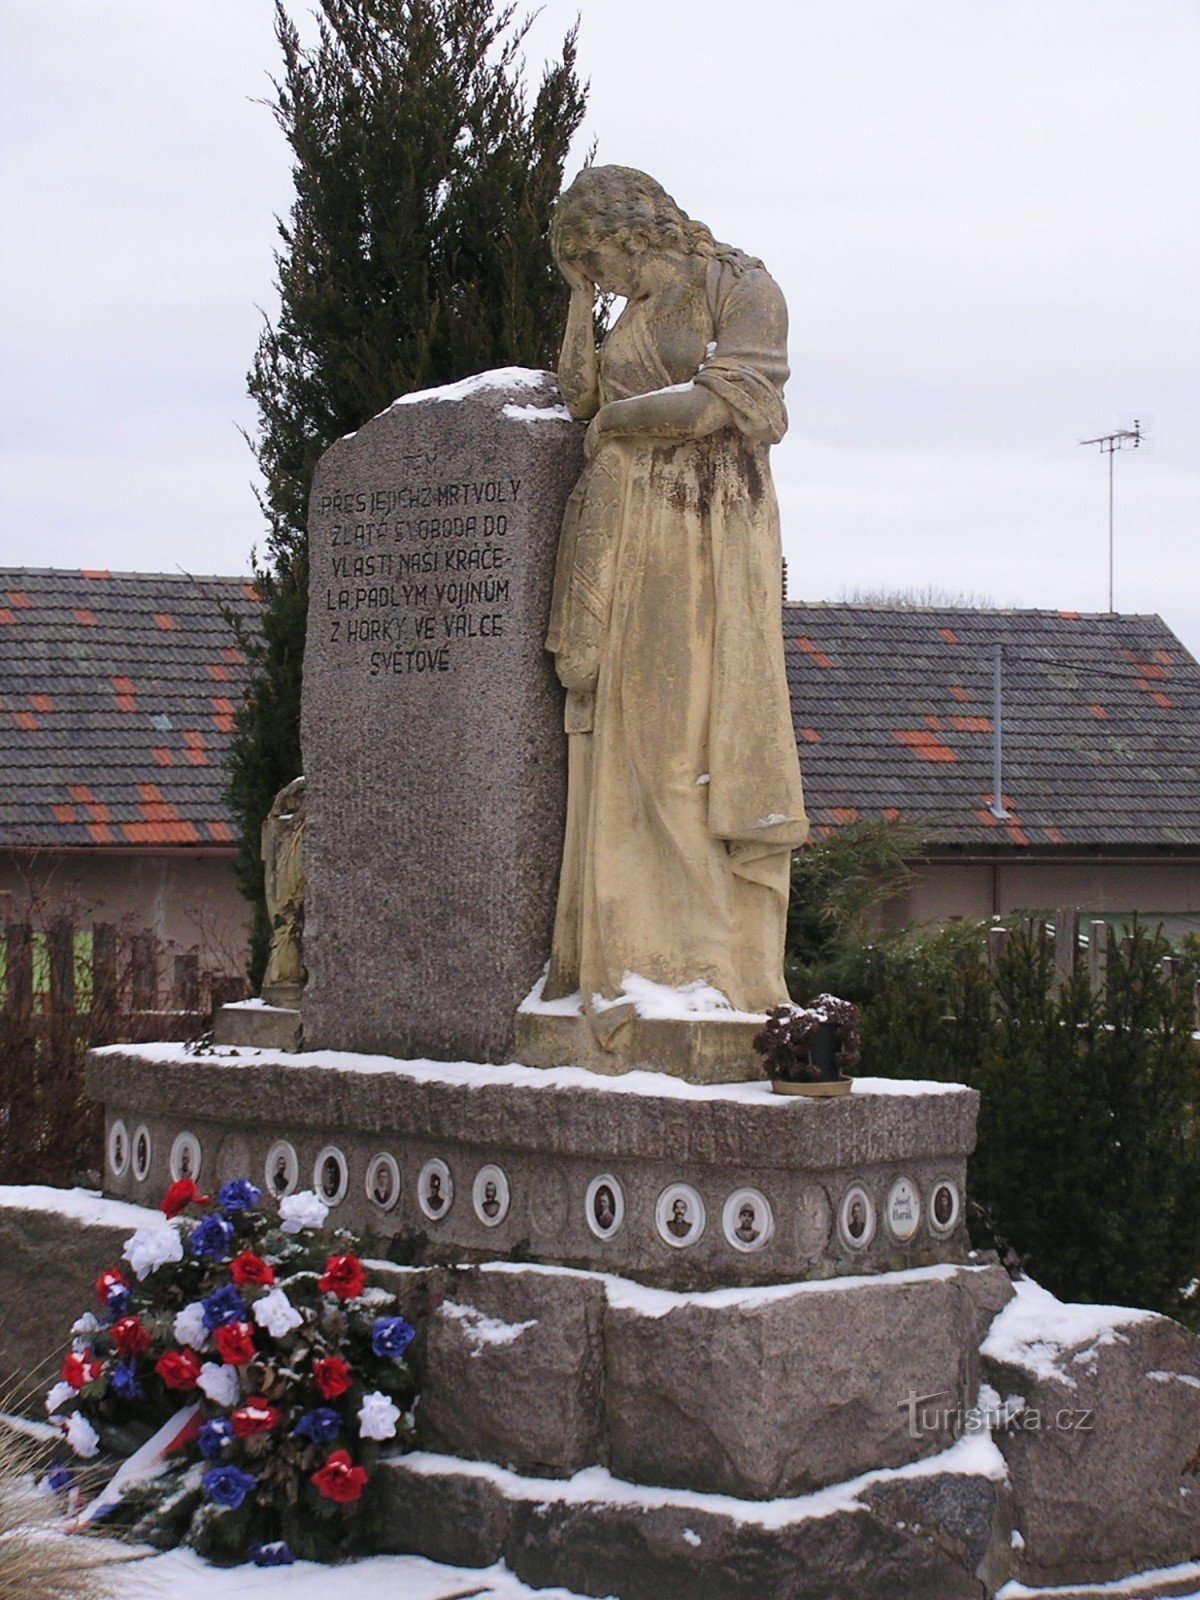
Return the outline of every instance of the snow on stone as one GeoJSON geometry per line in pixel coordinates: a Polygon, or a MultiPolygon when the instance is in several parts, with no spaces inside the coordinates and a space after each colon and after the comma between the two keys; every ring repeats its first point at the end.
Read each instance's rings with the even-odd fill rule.
{"type": "MultiPolygon", "coordinates": [[[[1105,1583],[1088,1584],[1074,1583],[1064,1588],[1031,1588],[1014,1579],[997,1591],[995,1600],[1052,1600],[1066,1592],[1075,1597],[1102,1600],[1109,1596],[1116,1600],[1135,1600],[1138,1595],[1150,1596],[1186,1581],[1194,1581],[1200,1587],[1200,1562],[1189,1562],[1167,1568],[1145,1571],[1105,1583]]],[[[1189,1596],[1176,1592],[1179,1600],[1189,1600],[1189,1596]]]]}
{"type": "Polygon", "coordinates": [[[1056,1381],[1074,1389],[1078,1386],[1067,1365],[1091,1366],[1101,1346],[1127,1341],[1119,1329],[1154,1318],[1155,1313],[1123,1307],[1065,1304],[1031,1279],[1016,1280],[1016,1297],[994,1318],[980,1353],[993,1361],[1026,1370],[1038,1379],[1056,1381]]]}
{"type": "MultiPolygon", "coordinates": [[[[275,1058],[267,1063],[287,1069],[310,1068],[366,1075],[386,1074],[409,1077],[412,1081],[476,1088],[498,1085],[551,1093],[563,1089],[584,1089],[599,1093],[694,1101],[723,1101],[771,1105],[775,1114],[805,1115],[818,1103],[772,1094],[767,1080],[698,1085],[662,1073],[639,1071],[610,1076],[571,1066],[543,1069],[512,1063],[503,1066],[468,1062],[445,1062],[330,1051],[301,1053],[271,1052],[238,1046],[206,1049],[201,1059],[206,1066],[238,1068],[269,1055],[275,1058]]],[[[195,1065],[198,1057],[183,1044],[158,1042],[144,1045],[116,1044],[92,1052],[99,1057],[108,1054],[164,1065],[195,1065]]],[[[865,1077],[854,1079],[854,1093],[911,1096],[963,1093],[965,1085],[924,1080],[898,1080],[865,1077]]],[[[751,1014],[731,1012],[723,1015],[743,1021],[751,1014]]]]}
{"type": "Polygon", "coordinates": [[[1200,1390],[1200,1379],[1190,1374],[1159,1370],[1150,1370],[1145,1375],[1148,1380],[1160,1383],[1177,1382],[1200,1390]]]}
{"type": "Polygon", "coordinates": [[[96,1191],[81,1188],[63,1189],[40,1185],[0,1185],[0,1207],[53,1212],[84,1224],[131,1230],[163,1224],[164,1219],[161,1211],[105,1198],[96,1191]]]}
{"type": "Polygon", "coordinates": [[[688,1018],[699,1015],[719,1015],[723,1018],[758,1022],[764,1019],[757,1014],[736,1012],[723,992],[699,979],[678,987],[664,986],[631,971],[625,971],[622,982],[623,996],[633,1000],[638,1016],[649,1019],[669,1019],[688,1018]]]}
{"type": "Polygon", "coordinates": [[[542,370],[517,367],[505,367],[473,375],[456,382],[400,396],[388,409],[430,401],[445,402],[458,402],[497,388],[535,388],[553,380],[553,376],[542,370]]]}
{"type": "Polygon", "coordinates": [[[502,409],[502,414],[506,419],[527,422],[538,422],[547,420],[564,421],[573,421],[567,407],[560,403],[544,407],[529,405],[523,407],[509,402],[502,409]]]}
{"type": "Polygon", "coordinates": [[[180,1548],[103,1569],[105,1592],[120,1600],[232,1600],[327,1600],[335,1586],[332,1574],[361,1594],[393,1597],[397,1600],[450,1600],[469,1595],[481,1600],[583,1600],[564,1588],[530,1590],[502,1564],[483,1569],[444,1566],[415,1556],[374,1556],[331,1569],[328,1565],[299,1561],[290,1567],[260,1568],[245,1564],[231,1571],[205,1563],[192,1551],[180,1548]]]}
{"type": "Polygon", "coordinates": [[[478,1356],[487,1348],[512,1344],[537,1325],[537,1318],[518,1323],[509,1323],[488,1316],[473,1306],[446,1300],[440,1305],[440,1314],[461,1324],[473,1358],[478,1356]]]}
{"type": "Polygon", "coordinates": [[[567,1480],[527,1478],[490,1462],[475,1461],[420,1451],[405,1456],[404,1467],[434,1479],[445,1476],[472,1477],[493,1483],[508,1500],[531,1501],[540,1506],[609,1504],[634,1507],[647,1511],[667,1508],[727,1518],[738,1524],[773,1529],[799,1521],[864,1509],[857,1496],[874,1484],[951,1473],[1002,1481],[1008,1472],[1002,1454],[987,1434],[966,1435],[945,1451],[901,1467],[871,1471],[846,1482],[800,1496],[763,1501],[744,1500],[729,1495],[638,1485],[616,1478],[603,1467],[586,1468],[567,1480]]]}
{"type": "Polygon", "coordinates": [[[496,1261],[476,1264],[478,1273],[516,1274],[520,1273],[565,1276],[602,1284],[611,1308],[633,1311],[655,1319],[685,1306],[713,1309],[739,1308],[743,1310],[810,1293],[842,1293],[880,1284],[917,1284],[934,1281],[951,1281],[959,1275],[990,1271],[990,1267],[945,1263],[873,1275],[867,1274],[758,1286],[692,1291],[676,1291],[650,1287],[618,1275],[550,1264],[496,1261]]]}

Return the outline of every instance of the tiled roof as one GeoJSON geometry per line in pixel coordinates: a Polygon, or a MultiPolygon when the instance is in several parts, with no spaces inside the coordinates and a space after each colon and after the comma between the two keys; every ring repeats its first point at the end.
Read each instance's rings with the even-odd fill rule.
{"type": "Polygon", "coordinates": [[[222,611],[228,609],[254,626],[259,607],[257,594],[244,578],[17,569],[0,569],[0,847],[231,846],[235,838],[224,796],[224,762],[246,676],[246,663],[222,611]]]}
{"type": "Polygon", "coordinates": [[[1158,617],[788,603],[784,609],[787,670],[810,815],[818,833],[858,818],[903,817],[918,826],[926,842],[971,850],[1016,847],[1200,847],[1200,666],[1158,617]],[[999,821],[990,814],[993,783],[993,646],[1003,645],[1003,803],[1012,820],[999,821]]]}
{"type": "MultiPolygon", "coordinates": [[[[788,676],[810,814],[818,834],[860,817],[904,817],[935,847],[1200,847],[1200,667],[1158,617],[788,603],[783,610],[788,676]],[[995,642],[1004,645],[1004,801],[1012,820],[992,818],[992,662],[995,642]]],[[[234,835],[224,798],[224,760],[247,670],[224,610],[255,626],[258,598],[244,578],[0,569],[0,847],[232,845],[234,835]]]]}

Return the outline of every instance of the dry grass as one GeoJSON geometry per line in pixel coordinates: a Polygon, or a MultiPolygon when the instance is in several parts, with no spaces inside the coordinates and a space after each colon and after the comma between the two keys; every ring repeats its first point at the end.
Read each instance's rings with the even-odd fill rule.
{"type": "Polygon", "coordinates": [[[47,1445],[0,1416],[0,1600],[111,1600],[115,1552],[105,1549],[103,1539],[74,1537],[62,1531],[63,1499],[36,1487],[48,1464],[47,1445]]]}

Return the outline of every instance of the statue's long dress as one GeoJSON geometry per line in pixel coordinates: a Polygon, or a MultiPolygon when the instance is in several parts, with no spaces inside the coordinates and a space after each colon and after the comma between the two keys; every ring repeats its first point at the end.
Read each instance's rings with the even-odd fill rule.
{"type": "Polygon", "coordinates": [[[685,276],[662,295],[629,304],[600,349],[600,403],[694,381],[725,400],[737,424],[695,441],[607,438],[582,475],[565,513],[548,644],[568,692],[569,786],[567,829],[547,999],[581,989],[584,1006],[621,996],[626,972],[675,988],[701,979],[720,990],[736,1010],[760,1012],[787,999],[782,973],[790,852],[808,833],[782,653],[780,517],[768,467],[768,450],[785,432],[786,308],[778,288],[760,265],[732,251],[712,261],[694,257],[685,276]]]}

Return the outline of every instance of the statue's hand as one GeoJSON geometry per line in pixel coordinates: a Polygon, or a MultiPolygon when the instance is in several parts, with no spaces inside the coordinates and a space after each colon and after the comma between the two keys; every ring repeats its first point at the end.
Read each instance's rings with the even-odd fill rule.
{"type": "Polygon", "coordinates": [[[557,264],[563,277],[574,292],[587,295],[593,300],[597,289],[595,284],[586,274],[577,261],[559,260],[557,264]]]}

